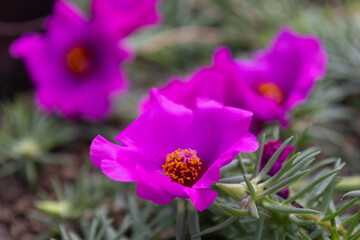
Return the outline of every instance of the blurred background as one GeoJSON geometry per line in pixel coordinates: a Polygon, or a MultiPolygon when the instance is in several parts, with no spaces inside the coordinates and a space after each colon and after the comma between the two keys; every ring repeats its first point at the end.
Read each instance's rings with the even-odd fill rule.
{"type": "MultiPolygon", "coordinates": [[[[45,238],[51,236],[56,237],[61,230],[81,232],[81,226],[76,224],[71,225],[71,221],[89,221],[93,209],[104,208],[104,198],[113,205],[107,205],[116,227],[126,225],[128,215],[135,216],[140,227],[136,229],[126,228],[124,232],[131,233],[141,239],[145,231],[156,239],[171,239],[174,230],[166,230],[166,221],[158,220],[163,223],[161,230],[149,224],[149,219],[154,219],[154,212],[162,211],[166,215],[171,215],[171,211],[165,207],[155,208],[151,203],[144,203],[134,206],[134,196],[122,194],[121,198],[116,193],[132,192],[132,188],[118,184],[115,188],[110,181],[95,173],[88,155],[90,142],[98,133],[111,139],[138,115],[137,106],[139,99],[147,93],[150,88],[163,85],[172,75],[186,76],[200,66],[211,63],[211,57],[214,49],[221,44],[231,48],[235,57],[248,59],[254,51],[266,46],[277,31],[283,26],[290,26],[296,31],[319,36],[326,48],[329,61],[326,77],[318,83],[307,103],[298,107],[292,112],[293,120],[290,127],[280,133],[284,136],[302,133],[307,128],[307,133],[301,138],[300,147],[319,146],[325,157],[333,156],[342,158],[346,165],[340,175],[359,175],[360,167],[360,1],[320,0],[315,1],[277,0],[163,0],[161,4],[163,23],[156,27],[145,29],[133,35],[129,41],[137,56],[126,68],[131,84],[130,90],[124,97],[117,99],[114,116],[103,124],[91,124],[79,121],[70,122],[54,117],[48,129],[37,135],[39,142],[54,138],[53,132],[57,132],[61,129],[69,134],[58,136],[53,146],[46,148],[42,154],[43,161],[32,174],[37,175],[30,189],[24,181],[22,175],[13,175],[10,167],[0,180],[0,239],[31,239],[36,236],[45,238]],[[97,196],[88,201],[84,198],[84,191],[88,194],[98,192],[97,196]],[[95,174],[91,186],[85,180],[89,174],[95,174]],[[135,215],[141,212],[138,208],[146,208],[146,215],[135,215]],[[64,225],[62,229],[55,228],[60,223],[64,225]],[[70,205],[77,205],[75,212],[70,205]],[[53,164],[61,162],[60,166],[53,164]]],[[[25,110],[34,107],[29,103],[33,97],[33,87],[21,61],[12,59],[8,52],[9,44],[23,33],[43,31],[43,21],[51,11],[53,1],[47,0],[30,1],[26,0],[0,0],[0,102],[3,106],[1,114],[0,138],[5,141],[9,139],[16,143],[21,136],[15,134],[17,128],[22,127],[28,119],[30,128],[34,128],[34,123],[45,117],[40,113],[35,116],[25,110]],[[24,121],[13,125],[16,118],[20,118],[24,121]]],[[[84,10],[88,12],[88,0],[72,0],[84,10]]],[[[106,223],[107,216],[98,214],[95,220],[99,227],[106,223]]],[[[1,149],[0,154],[4,156],[15,156],[11,149],[1,149]]],[[[25,149],[34,149],[26,142],[25,149]]],[[[43,121],[49,123],[49,119],[43,121]]],[[[86,235],[85,229],[82,235],[86,235]]]]}

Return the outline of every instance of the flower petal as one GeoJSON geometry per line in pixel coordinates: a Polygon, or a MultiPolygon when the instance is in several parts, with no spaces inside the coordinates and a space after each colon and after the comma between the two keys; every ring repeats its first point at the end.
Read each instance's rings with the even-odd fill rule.
{"type": "Polygon", "coordinates": [[[92,0],[91,10],[92,8],[93,21],[97,22],[111,34],[115,34],[119,37],[124,37],[128,35],[142,26],[156,23],[160,19],[156,11],[157,5],[158,0],[92,0]]]}
{"type": "Polygon", "coordinates": [[[90,157],[92,160],[94,165],[99,168],[101,167],[101,161],[105,159],[112,160],[116,160],[118,155],[120,146],[112,143],[100,135],[98,135],[92,142],[91,146],[90,147],[90,157]]]}
{"type": "Polygon", "coordinates": [[[93,141],[90,148],[90,156],[95,166],[101,168],[104,173],[110,178],[117,181],[123,181],[127,182],[136,181],[139,179],[138,174],[135,170],[137,165],[141,165],[146,171],[153,172],[158,170],[157,166],[155,166],[149,162],[137,151],[126,146],[121,146],[111,143],[101,136],[97,136],[93,141]]]}
{"type": "Polygon", "coordinates": [[[192,111],[180,105],[173,103],[164,97],[159,95],[157,91],[153,90],[150,97],[151,105],[151,109],[145,112],[137,119],[117,136],[116,140],[129,146],[133,146],[151,161],[157,163],[160,167],[165,161],[166,155],[174,151],[179,148],[189,148],[185,144],[187,139],[189,138],[189,127],[192,120],[192,111]]]}
{"type": "Polygon", "coordinates": [[[186,188],[185,190],[190,198],[191,201],[197,209],[197,210],[201,212],[202,211],[209,207],[215,200],[217,196],[218,193],[214,191],[211,189],[205,189],[197,190],[199,189],[186,188]]]}
{"type": "Polygon", "coordinates": [[[81,27],[85,19],[85,17],[78,7],[68,1],[63,0],[59,0],[54,3],[53,9],[54,9],[52,14],[48,20],[47,21],[47,28],[51,30],[64,29],[64,30],[69,27],[81,27]]]}
{"type": "Polygon", "coordinates": [[[208,162],[202,162],[208,168],[221,154],[225,152],[247,133],[252,117],[252,113],[242,109],[230,107],[225,107],[221,104],[214,101],[199,99],[196,107],[194,110],[194,118],[189,139],[191,142],[191,146],[194,146],[199,155],[199,157],[208,162]]]}
{"type": "Polygon", "coordinates": [[[148,174],[142,167],[138,165],[136,168],[136,171],[139,177],[137,181],[137,185],[136,192],[138,196],[144,199],[152,201],[158,204],[167,204],[171,202],[176,196],[175,196],[164,189],[162,184],[161,179],[158,174],[148,174]]]}
{"type": "Polygon", "coordinates": [[[136,172],[130,168],[125,167],[125,166],[120,164],[116,161],[103,159],[101,162],[101,168],[104,174],[110,178],[116,181],[128,182],[132,182],[137,180],[136,176],[136,172]]]}
{"type": "Polygon", "coordinates": [[[241,152],[252,152],[256,151],[259,146],[259,144],[255,136],[249,133],[247,133],[239,140],[225,152],[212,164],[198,181],[191,188],[198,189],[203,189],[210,188],[211,184],[220,180],[220,168],[228,164],[241,152]]]}

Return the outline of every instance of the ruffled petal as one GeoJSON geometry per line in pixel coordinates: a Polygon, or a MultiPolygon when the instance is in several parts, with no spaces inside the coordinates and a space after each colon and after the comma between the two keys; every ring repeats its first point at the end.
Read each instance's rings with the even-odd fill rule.
{"type": "Polygon", "coordinates": [[[150,172],[159,171],[158,167],[154,165],[149,162],[136,150],[130,148],[126,146],[121,146],[111,143],[101,136],[97,136],[93,141],[90,148],[90,156],[95,166],[101,168],[104,173],[110,178],[117,181],[122,181],[126,182],[137,181],[139,178],[139,173],[135,171],[136,165],[141,165],[146,171],[144,172],[150,172]]]}
{"type": "Polygon", "coordinates": [[[116,160],[117,157],[119,152],[120,146],[112,143],[100,135],[98,135],[92,142],[91,146],[90,147],[90,157],[93,162],[94,165],[99,168],[101,167],[101,161],[105,159],[112,160],[116,160]]]}

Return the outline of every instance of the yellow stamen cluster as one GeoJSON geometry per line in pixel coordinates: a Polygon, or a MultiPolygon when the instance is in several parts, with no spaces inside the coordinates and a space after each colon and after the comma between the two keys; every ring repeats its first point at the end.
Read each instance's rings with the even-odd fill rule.
{"type": "Polygon", "coordinates": [[[165,164],[162,165],[164,173],[171,178],[171,180],[179,183],[185,186],[192,186],[199,176],[201,168],[202,163],[199,157],[196,156],[196,151],[191,149],[180,149],[180,148],[175,151],[167,155],[165,164]]]}
{"type": "Polygon", "coordinates": [[[89,53],[88,49],[82,46],[72,48],[67,54],[66,59],[67,66],[75,73],[80,74],[84,73],[88,71],[90,67],[90,62],[89,53]]]}
{"type": "Polygon", "coordinates": [[[280,104],[283,103],[283,102],[285,98],[284,94],[280,88],[275,84],[271,82],[267,82],[260,84],[258,88],[258,92],[264,96],[273,100],[280,104]]]}

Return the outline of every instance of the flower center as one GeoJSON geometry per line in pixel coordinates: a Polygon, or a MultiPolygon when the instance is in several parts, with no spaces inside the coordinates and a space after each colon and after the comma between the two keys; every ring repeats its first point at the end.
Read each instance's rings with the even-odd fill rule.
{"type": "Polygon", "coordinates": [[[277,102],[277,103],[282,104],[285,98],[284,94],[280,88],[275,84],[271,82],[266,82],[259,85],[258,89],[257,89],[260,94],[277,102]]]}
{"type": "Polygon", "coordinates": [[[185,186],[192,186],[197,178],[199,177],[200,172],[202,163],[197,155],[195,150],[189,149],[180,149],[179,149],[167,155],[165,164],[162,165],[163,169],[167,176],[170,176],[171,180],[179,183],[185,186]]]}
{"type": "Polygon", "coordinates": [[[77,74],[83,74],[88,72],[90,68],[91,63],[90,54],[89,50],[86,47],[82,46],[76,46],[72,48],[71,48],[69,52],[67,53],[66,58],[66,63],[70,70],[77,74]]]}

